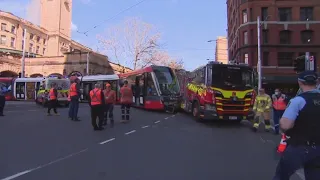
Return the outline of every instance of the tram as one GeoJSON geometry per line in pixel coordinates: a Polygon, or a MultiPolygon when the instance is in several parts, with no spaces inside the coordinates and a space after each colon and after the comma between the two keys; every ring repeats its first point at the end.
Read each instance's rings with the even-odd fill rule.
{"type": "Polygon", "coordinates": [[[178,81],[176,76],[174,72],[171,68],[164,66],[157,66],[154,65],[130,72],[121,74],[119,74],[120,79],[118,84],[122,87],[124,80],[128,81],[129,85],[133,92],[133,107],[139,107],[144,109],[157,110],[174,111],[179,105],[179,101],[180,89],[178,81]]]}
{"type": "Polygon", "coordinates": [[[46,78],[41,77],[39,78],[18,78],[14,80],[13,89],[13,95],[15,98],[15,100],[36,100],[37,94],[40,88],[40,86],[41,82],[46,78]]]}

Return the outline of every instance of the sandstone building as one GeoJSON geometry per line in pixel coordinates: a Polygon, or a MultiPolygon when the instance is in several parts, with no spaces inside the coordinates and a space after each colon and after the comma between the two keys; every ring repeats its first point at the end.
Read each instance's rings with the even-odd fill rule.
{"type": "Polygon", "coordinates": [[[227,37],[219,36],[218,38],[217,36],[216,43],[215,56],[215,60],[224,64],[228,64],[228,49],[227,51],[228,46],[228,42],[227,37]]]}

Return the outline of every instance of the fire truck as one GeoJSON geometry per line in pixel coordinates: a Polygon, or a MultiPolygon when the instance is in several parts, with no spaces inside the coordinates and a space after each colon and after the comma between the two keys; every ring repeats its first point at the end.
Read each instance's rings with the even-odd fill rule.
{"type": "Polygon", "coordinates": [[[176,71],[177,76],[180,84],[185,84],[185,89],[183,85],[181,87],[182,92],[181,93],[182,98],[181,101],[181,109],[193,115],[195,119],[199,121],[206,120],[230,120],[239,122],[245,119],[249,120],[253,118],[253,110],[254,100],[256,95],[255,90],[256,81],[254,69],[246,65],[236,64],[224,64],[216,62],[209,62],[209,63],[196,69],[192,72],[183,71],[183,70],[176,71]]]}

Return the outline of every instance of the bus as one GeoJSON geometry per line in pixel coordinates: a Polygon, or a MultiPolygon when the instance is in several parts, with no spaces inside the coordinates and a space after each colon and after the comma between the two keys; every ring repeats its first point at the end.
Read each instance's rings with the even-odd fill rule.
{"type": "Polygon", "coordinates": [[[11,91],[5,94],[5,97],[6,101],[11,101],[15,99],[12,92],[13,86],[13,85],[15,78],[9,77],[0,77],[0,84],[4,85],[6,88],[11,89],[11,91]]]}
{"type": "Polygon", "coordinates": [[[229,120],[233,121],[250,120],[254,117],[253,108],[256,93],[254,89],[256,88],[255,73],[252,67],[246,65],[236,64],[224,64],[217,62],[209,62],[209,63],[196,69],[189,73],[187,87],[184,91],[181,105],[181,109],[193,115],[195,119],[199,121],[206,120],[229,120]]]}
{"type": "Polygon", "coordinates": [[[38,90],[36,97],[36,103],[45,106],[47,105],[49,98],[48,100],[49,91],[51,88],[52,83],[54,83],[57,85],[58,97],[57,97],[59,105],[68,107],[67,106],[69,105],[68,96],[69,91],[70,87],[70,80],[68,79],[57,77],[51,77],[47,78],[44,78],[42,82],[40,84],[39,89],[36,89],[37,92],[38,90]]]}
{"type": "Polygon", "coordinates": [[[96,83],[100,83],[102,85],[102,89],[104,89],[106,84],[107,83],[111,84],[112,89],[116,91],[117,93],[118,89],[118,84],[119,76],[114,74],[112,75],[90,75],[81,77],[77,77],[80,79],[80,92],[81,90],[80,101],[82,102],[86,102],[88,101],[89,93],[94,87],[94,86],[96,83]]]}
{"type": "Polygon", "coordinates": [[[120,74],[118,75],[120,76],[119,85],[122,86],[124,80],[127,80],[129,85],[132,90],[133,94],[133,106],[152,110],[163,110],[172,112],[180,106],[178,106],[180,91],[180,87],[176,76],[174,72],[170,67],[162,66],[158,66],[152,65],[152,66],[126,73],[120,74]]]}
{"type": "Polygon", "coordinates": [[[18,78],[14,80],[13,90],[13,94],[16,100],[31,100],[36,101],[37,94],[41,83],[44,79],[45,78],[42,77],[38,78],[18,78]]]}

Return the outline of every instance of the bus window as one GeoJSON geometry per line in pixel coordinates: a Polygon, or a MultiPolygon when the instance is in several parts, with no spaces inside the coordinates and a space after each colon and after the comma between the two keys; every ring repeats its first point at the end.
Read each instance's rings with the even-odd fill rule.
{"type": "Polygon", "coordinates": [[[156,96],[157,94],[154,83],[152,77],[151,72],[150,74],[149,72],[145,74],[146,79],[145,94],[148,96],[156,96]]]}

